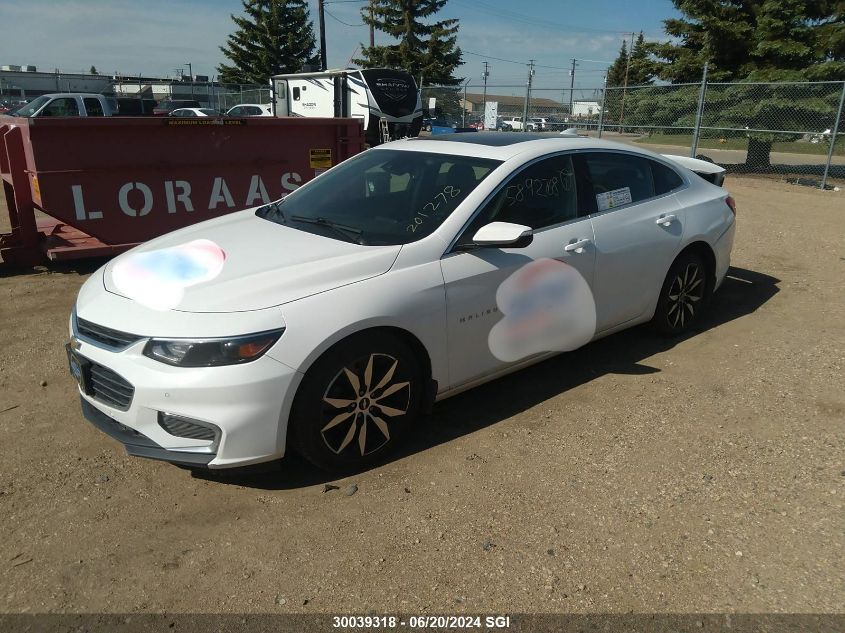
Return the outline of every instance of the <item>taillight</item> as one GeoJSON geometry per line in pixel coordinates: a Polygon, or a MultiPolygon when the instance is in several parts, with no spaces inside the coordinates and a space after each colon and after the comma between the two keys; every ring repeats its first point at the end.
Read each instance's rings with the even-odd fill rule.
{"type": "Polygon", "coordinates": [[[736,204],[734,199],[730,196],[728,196],[725,201],[727,205],[735,216],[736,216],[736,204]]]}

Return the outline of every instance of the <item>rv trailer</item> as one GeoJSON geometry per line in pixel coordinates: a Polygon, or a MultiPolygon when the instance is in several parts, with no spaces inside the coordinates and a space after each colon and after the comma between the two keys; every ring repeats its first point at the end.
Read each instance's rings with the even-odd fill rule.
{"type": "Polygon", "coordinates": [[[275,75],[270,79],[273,92],[273,114],[278,117],[348,117],[361,119],[367,144],[376,145],[384,141],[381,121],[385,119],[390,139],[418,135],[422,122],[422,110],[419,92],[414,78],[407,71],[387,69],[338,69],[316,72],[275,75]]]}

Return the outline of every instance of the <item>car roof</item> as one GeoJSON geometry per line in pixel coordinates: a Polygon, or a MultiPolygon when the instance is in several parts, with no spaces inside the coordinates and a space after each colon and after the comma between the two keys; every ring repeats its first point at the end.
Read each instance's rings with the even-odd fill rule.
{"type": "Polygon", "coordinates": [[[70,92],[65,92],[63,93],[48,93],[40,96],[53,98],[58,97],[80,96],[81,97],[100,97],[107,98],[107,95],[104,95],[96,93],[70,92]]]}
{"type": "Polygon", "coordinates": [[[249,106],[257,107],[262,108],[269,108],[271,104],[263,104],[247,103],[243,103],[241,104],[237,104],[228,109],[232,109],[236,107],[249,106]]]}
{"type": "Polygon", "coordinates": [[[526,152],[535,152],[539,154],[560,151],[582,149],[609,149],[627,151],[658,158],[658,155],[648,150],[624,144],[588,137],[576,137],[533,133],[511,132],[465,132],[404,139],[378,146],[387,149],[396,149],[487,158],[503,161],[526,152]]]}

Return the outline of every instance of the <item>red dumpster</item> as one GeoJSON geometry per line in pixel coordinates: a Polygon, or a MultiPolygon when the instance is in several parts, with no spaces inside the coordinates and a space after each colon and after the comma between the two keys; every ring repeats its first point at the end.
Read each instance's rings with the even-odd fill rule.
{"type": "Polygon", "coordinates": [[[116,253],[156,236],[193,223],[274,200],[291,191],[329,167],[365,149],[360,121],[351,119],[277,118],[145,118],[133,117],[31,119],[0,118],[0,168],[12,231],[0,236],[0,258],[9,263],[33,265],[45,257],[56,260],[116,253]],[[36,219],[36,209],[51,217],[36,219]]]}

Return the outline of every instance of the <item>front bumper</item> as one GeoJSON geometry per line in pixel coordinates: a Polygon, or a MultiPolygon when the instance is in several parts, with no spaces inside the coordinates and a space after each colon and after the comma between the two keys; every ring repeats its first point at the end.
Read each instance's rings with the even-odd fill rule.
{"type": "Polygon", "coordinates": [[[209,463],[216,457],[215,453],[197,453],[177,452],[166,449],[144,435],[114,420],[91,404],[84,397],[80,396],[82,412],[85,418],[100,430],[123,444],[128,454],[141,457],[166,461],[178,465],[199,468],[207,468],[209,463]]]}
{"type": "Polygon", "coordinates": [[[284,456],[288,418],[294,395],[302,374],[266,355],[248,363],[221,367],[193,368],[172,367],[151,359],[141,354],[148,339],[144,338],[122,350],[107,349],[87,341],[77,339],[74,353],[82,359],[111,371],[132,387],[131,401],[119,406],[97,394],[79,390],[84,416],[99,429],[123,444],[129,454],[196,467],[221,468],[241,466],[274,460],[284,456]],[[214,440],[174,436],[159,423],[161,413],[197,421],[219,429],[214,440]]]}

